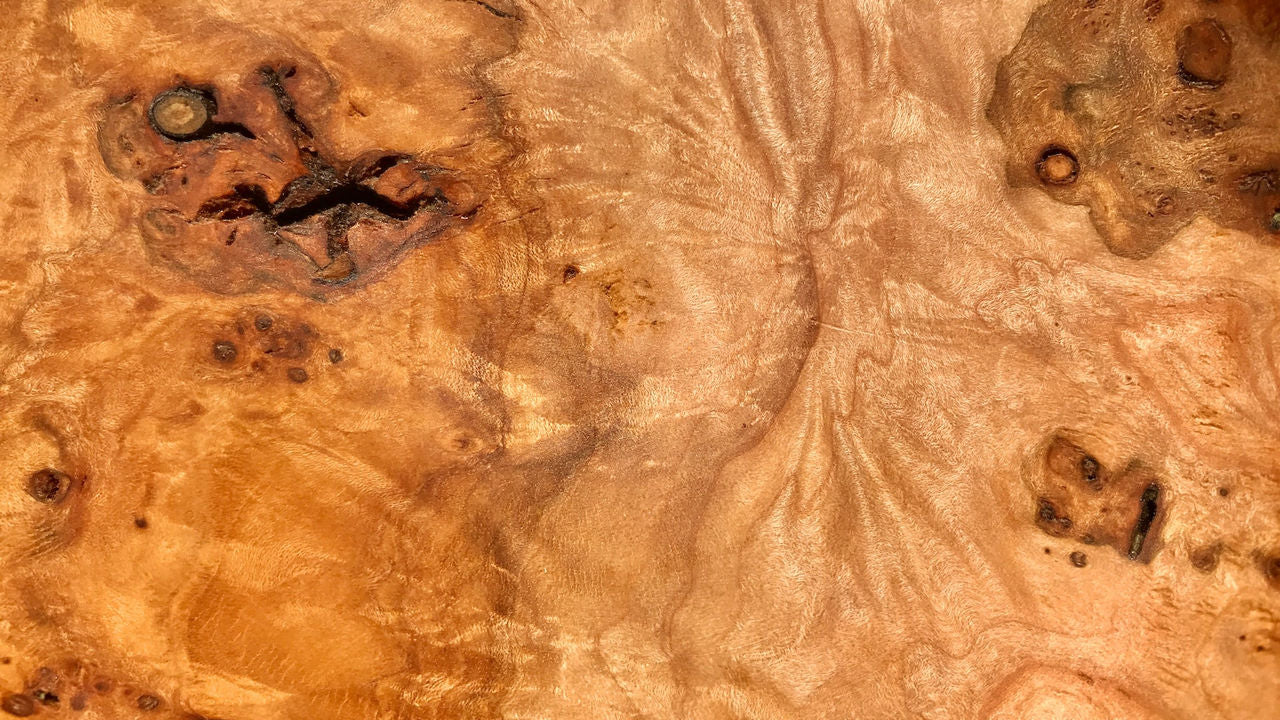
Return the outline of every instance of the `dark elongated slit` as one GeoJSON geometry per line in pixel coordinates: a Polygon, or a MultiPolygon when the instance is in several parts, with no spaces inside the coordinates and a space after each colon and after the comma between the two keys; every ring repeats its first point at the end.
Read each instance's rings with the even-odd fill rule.
{"type": "Polygon", "coordinates": [[[1129,559],[1136,560],[1141,553],[1148,533],[1153,523],[1158,510],[1158,504],[1160,489],[1158,484],[1152,483],[1147,486],[1140,499],[1140,512],[1131,536],[1128,554],[1129,559]]]}

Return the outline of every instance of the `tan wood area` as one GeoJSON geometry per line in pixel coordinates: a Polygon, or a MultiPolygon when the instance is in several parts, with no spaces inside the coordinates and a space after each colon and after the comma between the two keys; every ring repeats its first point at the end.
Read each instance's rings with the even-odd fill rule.
{"type": "Polygon", "coordinates": [[[190,720],[1274,720],[1280,716],[1280,0],[0,0],[0,717],[190,720]]]}

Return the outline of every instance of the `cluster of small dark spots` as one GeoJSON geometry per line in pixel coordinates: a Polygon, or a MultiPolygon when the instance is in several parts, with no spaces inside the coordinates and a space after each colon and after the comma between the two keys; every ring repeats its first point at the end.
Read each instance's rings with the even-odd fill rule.
{"type": "Polygon", "coordinates": [[[581,272],[579,267],[573,264],[565,266],[563,273],[563,281],[567,282],[573,279],[581,272]]]}
{"type": "Polygon", "coordinates": [[[1070,554],[1069,558],[1072,565],[1078,568],[1082,568],[1086,566],[1088,562],[1087,554],[1079,551],[1075,551],[1070,554]]]}
{"type": "Polygon", "coordinates": [[[212,348],[212,352],[214,359],[221,363],[230,363],[235,361],[238,355],[238,351],[234,343],[224,340],[214,341],[212,348]]]}
{"type": "Polygon", "coordinates": [[[1037,514],[1039,521],[1050,526],[1055,525],[1062,531],[1067,531],[1072,527],[1073,523],[1069,517],[1059,515],[1056,507],[1048,498],[1040,497],[1038,504],[1038,509],[1037,514]]]}
{"type": "Polygon", "coordinates": [[[149,525],[148,521],[145,517],[139,516],[135,516],[133,521],[135,526],[139,529],[147,529],[149,525]]]}
{"type": "Polygon", "coordinates": [[[339,364],[344,358],[344,354],[342,350],[338,348],[331,348],[328,353],[328,359],[333,364],[339,364]]]}
{"type": "Polygon", "coordinates": [[[138,708],[145,711],[153,710],[159,707],[161,701],[156,696],[148,694],[143,694],[138,697],[136,703],[138,708]]]}
{"type": "Polygon", "coordinates": [[[24,717],[30,716],[36,712],[36,705],[32,698],[25,695],[17,694],[7,694],[0,702],[0,709],[13,716],[24,717]]]}
{"type": "Polygon", "coordinates": [[[307,382],[309,376],[306,370],[300,367],[292,367],[287,370],[287,376],[290,381],[301,384],[307,382]]]}
{"type": "Polygon", "coordinates": [[[1080,464],[1081,475],[1086,482],[1092,485],[1099,482],[1100,463],[1091,456],[1086,455],[1081,459],[1080,464]]]}

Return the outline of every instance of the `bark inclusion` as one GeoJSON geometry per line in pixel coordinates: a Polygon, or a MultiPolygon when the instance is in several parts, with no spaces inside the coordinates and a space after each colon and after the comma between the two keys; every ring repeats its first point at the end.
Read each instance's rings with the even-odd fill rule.
{"type": "Polygon", "coordinates": [[[229,91],[186,83],[162,91],[146,102],[136,95],[108,109],[98,138],[106,164],[120,178],[138,182],[150,196],[139,222],[151,259],[181,272],[209,290],[222,293],[249,292],[267,286],[283,286],[309,296],[323,296],[340,287],[365,285],[398,263],[407,252],[431,243],[450,229],[466,224],[479,209],[480,201],[458,174],[412,154],[376,149],[352,158],[333,158],[287,87],[297,68],[262,67],[257,81],[268,93],[253,106],[252,113],[230,118],[220,111],[219,95],[229,91]],[[254,127],[284,127],[284,132],[267,133],[254,127]]]}

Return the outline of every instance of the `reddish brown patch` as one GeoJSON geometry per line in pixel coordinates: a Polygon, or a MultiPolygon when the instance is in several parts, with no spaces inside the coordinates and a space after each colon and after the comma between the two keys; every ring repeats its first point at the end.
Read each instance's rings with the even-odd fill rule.
{"type": "Polygon", "coordinates": [[[1179,33],[1177,45],[1180,77],[1189,84],[1216,87],[1222,84],[1227,78],[1232,56],[1232,43],[1230,37],[1218,22],[1212,19],[1203,19],[1187,26],[1179,33]]]}
{"type": "Polygon", "coordinates": [[[1190,562],[1194,568],[1203,573],[1209,573],[1216,569],[1221,555],[1224,548],[1221,543],[1214,543],[1194,549],[1189,556],[1190,562]]]}
{"type": "Polygon", "coordinates": [[[1128,462],[1121,471],[1111,471],[1103,461],[1066,437],[1054,436],[1044,452],[1042,473],[1032,481],[1036,495],[1035,523],[1044,533],[1057,537],[1073,539],[1086,545],[1110,546],[1134,560],[1149,561],[1156,550],[1159,526],[1163,518],[1158,479],[1140,463],[1128,462]]]}
{"type": "MultiPolygon", "coordinates": [[[[109,169],[121,179],[137,182],[148,195],[138,219],[151,261],[178,271],[205,288],[220,293],[246,293],[269,286],[286,287],[303,294],[322,297],[339,287],[366,284],[401,262],[406,253],[432,243],[448,229],[468,221],[483,199],[469,183],[429,159],[382,149],[347,158],[335,154],[304,118],[323,114],[325,99],[305,94],[293,97],[294,74],[264,66],[236,86],[143,87],[107,108],[99,133],[99,147],[109,169]],[[256,134],[252,128],[288,127],[291,131],[256,134]]],[[[315,67],[297,72],[323,73],[315,67]]]]}
{"type": "Polygon", "coordinates": [[[36,710],[36,703],[34,699],[28,696],[14,693],[11,693],[0,699],[0,710],[10,715],[21,717],[26,717],[35,714],[36,710]]]}

